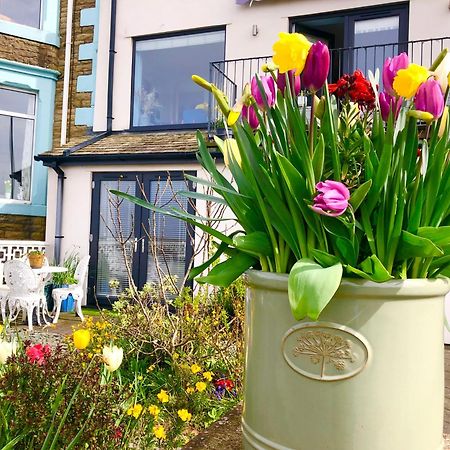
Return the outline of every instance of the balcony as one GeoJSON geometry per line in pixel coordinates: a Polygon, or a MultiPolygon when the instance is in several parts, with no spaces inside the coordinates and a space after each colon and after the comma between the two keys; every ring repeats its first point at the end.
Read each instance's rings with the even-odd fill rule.
{"type": "MultiPolygon", "coordinates": [[[[383,63],[387,57],[391,57],[402,52],[407,52],[411,62],[429,67],[435,59],[444,48],[450,48],[450,37],[443,37],[434,39],[409,41],[408,42],[348,48],[330,49],[330,67],[329,82],[334,82],[345,73],[353,72],[358,67],[366,76],[369,70],[375,73],[376,69],[382,70],[383,63]]],[[[265,57],[245,58],[231,60],[219,61],[210,63],[210,81],[223,90],[229,99],[231,105],[241,94],[246,83],[250,81],[253,75],[261,72],[261,67],[272,59],[270,55],[265,57]]],[[[209,107],[209,133],[214,134],[221,126],[221,118],[213,98],[210,98],[209,107]]]]}

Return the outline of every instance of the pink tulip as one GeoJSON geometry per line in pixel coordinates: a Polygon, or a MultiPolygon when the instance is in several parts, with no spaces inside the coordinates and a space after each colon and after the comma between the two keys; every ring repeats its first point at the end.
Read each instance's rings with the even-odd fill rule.
{"type": "Polygon", "coordinates": [[[314,199],[314,204],[311,208],[316,212],[323,215],[334,217],[342,215],[346,210],[348,208],[350,193],[347,187],[343,183],[330,180],[317,183],[316,188],[319,193],[314,199]]]}
{"type": "Polygon", "coordinates": [[[246,118],[251,128],[254,129],[258,128],[259,124],[259,122],[254,109],[253,106],[250,106],[244,105],[242,109],[242,116],[246,118]]]}
{"type": "Polygon", "coordinates": [[[409,59],[407,54],[404,52],[392,58],[387,58],[384,64],[382,74],[383,88],[388,94],[392,96],[396,96],[395,90],[393,88],[393,82],[395,77],[400,69],[406,69],[409,64],[409,59]]]}
{"type": "Polygon", "coordinates": [[[439,82],[432,78],[430,78],[420,85],[417,91],[414,101],[415,106],[416,110],[427,112],[433,115],[434,119],[438,119],[442,115],[444,107],[444,98],[439,82]]]}
{"type": "MultiPolygon", "coordinates": [[[[289,83],[291,91],[293,97],[297,97],[300,93],[301,89],[301,79],[299,75],[295,75],[295,70],[290,70],[292,71],[288,71],[289,77],[289,83]]],[[[278,88],[284,96],[286,86],[286,73],[278,73],[277,78],[277,84],[278,88]]]]}
{"type": "Polygon", "coordinates": [[[35,345],[27,347],[26,354],[30,363],[36,363],[39,365],[44,365],[46,361],[46,357],[50,356],[51,352],[51,349],[49,345],[42,346],[41,344],[35,344],[35,345]]]}
{"type": "Polygon", "coordinates": [[[397,119],[401,108],[402,102],[401,98],[398,98],[389,94],[385,92],[381,92],[379,95],[380,110],[382,118],[385,122],[388,121],[389,116],[392,111],[392,113],[395,121],[397,119]]]}
{"type": "Polygon", "coordinates": [[[311,47],[308,54],[302,74],[303,86],[310,91],[315,93],[323,87],[328,75],[330,64],[330,55],[328,47],[320,41],[316,41],[311,47]]]}
{"type": "MultiPolygon", "coordinates": [[[[272,107],[275,103],[276,99],[276,92],[275,83],[271,75],[267,76],[261,76],[260,81],[263,91],[265,95],[268,107],[272,107]]],[[[256,76],[254,76],[251,81],[251,92],[257,104],[263,111],[266,107],[261,90],[260,90],[256,76]]]]}

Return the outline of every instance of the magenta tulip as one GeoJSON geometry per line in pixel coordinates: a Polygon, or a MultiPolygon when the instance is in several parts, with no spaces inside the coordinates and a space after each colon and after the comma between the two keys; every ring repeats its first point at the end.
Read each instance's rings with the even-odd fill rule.
{"type": "Polygon", "coordinates": [[[402,99],[391,95],[385,92],[381,92],[379,95],[379,100],[381,116],[384,121],[388,121],[389,116],[392,111],[392,113],[395,121],[397,119],[401,108],[402,103],[402,99]]]}
{"type": "Polygon", "coordinates": [[[393,88],[393,82],[395,77],[400,69],[406,69],[409,64],[409,59],[407,54],[404,52],[392,58],[387,58],[384,64],[382,74],[383,88],[388,94],[392,96],[396,96],[396,92],[393,88]]]}
{"type": "Polygon", "coordinates": [[[259,122],[254,109],[253,106],[250,106],[244,105],[242,109],[242,116],[246,118],[251,128],[254,129],[258,128],[259,124],[259,122]]]}
{"type": "Polygon", "coordinates": [[[330,64],[330,55],[328,47],[320,41],[316,41],[310,48],[302,75],[303,86],[310,91],[315,93],[323,87],[328,75],[330,64]]]}
{"type": "MultiPolygon", "coordinates": [[[[287,72],[289,75],[289,83],[291,91],[293,97],[297,97],[300,93],[301,89],[301,79],[299,75],[295,75],[295,69],[287,72]]],[[[278,88],[284,96],[286,86],[286,73],[278,73],[277,78],[277,84],[278,88]]]]}
{"type": "Polygon", "coordinates": [[[343,183],[330,180],[317,183],[316,188],[319,193],[314,199],[314,203],[311,208],[316,212],[323,215],[334,217],[342,215],[348,207],[349,203],[350,193],[347,187],[343,183]]]}
{"type": "Polygon", "coordinates": [[[415,106],[416,110],[427,112],[433,115],[434,119],[438,119],[442,115],[444,107],[444,98],[439,82],[432,78],[430,78],[420,85],[417,91],[414,101],[415,106]]]}
{"type": "MultiPolygon", "coordinates": [[[[276,99],[276,91],[274,79],[270,76],[261,76],[260,81],[263,91],[265,95],[268,107],[272,107],[275,103],[276,99]]],[[[257,104],[263,111],[266,107],[262,93],[259,87],[258,82],[256,76],[254,76],[251,81],[251,92],[257,104]]]]}

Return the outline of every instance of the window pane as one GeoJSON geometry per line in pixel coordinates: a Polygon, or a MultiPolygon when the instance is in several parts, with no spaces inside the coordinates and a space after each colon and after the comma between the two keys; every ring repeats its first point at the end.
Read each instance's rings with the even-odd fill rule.
{"type": "Polygon", "coordinates": [[[359,49],[355,49],[354,68],[360,68],[367,76],[368,70],[375,72],[376,68],[381,69],[386,58],[398,54],[398,45],[389,45],[382,47],[385,44],[397,44],[399,41],[399,24],[400,20],[399,16],[394,16],[372,19],[355,21],[354,47],[380,46],[359,49]]]}
{"type": "Polygon", "coordinates": [[[13,113],[28,114],[33,115],[35,111],[35,95],[33,94],[8,89],[0,88],[0,110],[9,112],[13,113]]]}
{"type": "Polygon", "coordinates": [[[125,247],[125,251],[128,262],[132,265],[134,238],[134,204],[127,201],[121,202],[119,208],[115,207],[118,197],[110,194],[109,190],[114,189],[126,192],[131,195],[136,195],[136,181],[101,181],[99,229],[98,248],[98,265],[96,285],[96,294],[100,296],[112,295],[113,293],[108,283],[113,279],[119,280],[119,292],[129,287],[124,255],[121,247],[119,243],[118,228],[118,220],[120,220],[123,235],[130,238],[125,247]]]}
{"type": "Polygon", "coordinates": [[[34,120],[0,115],[0,161],[1,165],[0,172],[0,198],[29,201],[31,192],[31,174],[33,155],[34,120]]]}
{"type": "Polygon", "coordinates": [[[208,93],[204,90],[200,89],[190,80],[193,73],[209,79],[209,62],[224,59],[224,31],[204,33],[155,39],[136,42],[134,85],[133,126],[150,126],[203,123],[207,123],[208,93]]]}
{"type": "MultiPolygon", "coordinates": [[[[147,282],[159,282],[160,278],[168,275],[177,277],[178,287],[180,287],[185,274],[186,254],[186,240],[187,232],[186,225],[183,221],[157,213],[150,212],[149,225],[149,250],[147,273],[147,282]]],[[[151,181],[151,192],[150,201],[165,209],[172,207],[187,209],[187,198],[179,196],[174,200],[174,192],[187,189],[186,183],[182,181],[171,180],[171,186],[164,181],[151,181]]]]}
{"type": "Polygon", "coordinates": [[[40,28],[41,0],[0,0],[0,20],[21,24],[36,28],[40,28]]]}

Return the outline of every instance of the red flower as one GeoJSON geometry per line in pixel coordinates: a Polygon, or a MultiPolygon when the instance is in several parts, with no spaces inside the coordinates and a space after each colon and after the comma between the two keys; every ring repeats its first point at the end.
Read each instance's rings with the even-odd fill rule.
{"type": "Polygon", "coordinates": [[[41,344],[35,344],[37,345],[30,346],[26,348],[26,354],[30,363],[36,363],[39,365],[45,364],[45,360],[51,353],[51,349],[49,345],[42,346],[41,344]]]}
{"type": "Polygon", "coordinates": [[[121,440],[123,436],[123,432],[121,428],[120,427],[116,427],[114,433],[114,439],[119,440],[121,440]]]}
{"type": "Polygon", "coordinates": [[[373,109],[375,105],[375,95],[371,85],[365,78],[363,74],[360,70],[356,70],[352,75],[347,74],[343,75],[335,84],[329,84],[329,92],[337,97],[341,99],[349,99],[353,102],[358,103],[360,107],[364,107],[368,109],[373,109]]]}
{"type": "Polygon", "coordinates": [[[229,391],[233,389],[234,388],[234,384],[232,380],[224,378],[218,380],[214,383],[216,387],[221,389],[225,389],[229,391]]]}

